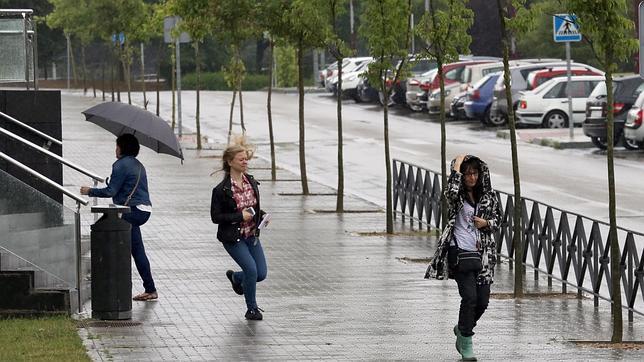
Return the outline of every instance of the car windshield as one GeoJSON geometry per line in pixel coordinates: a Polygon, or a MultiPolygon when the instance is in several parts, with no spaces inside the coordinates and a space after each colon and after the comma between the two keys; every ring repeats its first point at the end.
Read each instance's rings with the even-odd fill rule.
{"type": "MultiPolygon", "coordinates": [[[[595,87],[591,93],[588,98],[593,99],[604,98],[607,94],[606,83],[602,81],[595,87]]],[[[613,94],[615,94],[617,90],[621,87],[621,82],[613,82],[613,94]]]]}
{"type": "Polygon", "coordinates": [[[484,85],[489,79],[497,75],[495,74],[497,73],[493,73],[485,76],[475,83],[472,86],[473,89],[477,89],[484,85]]]}
{"type": "Polygon", "coordinates": [[[436,63],[435,61],[431,61],[427,59],[418,59],[420,60],[412,61],[411,73],[423,73],[433,69],[436,68],[436,63]]]}

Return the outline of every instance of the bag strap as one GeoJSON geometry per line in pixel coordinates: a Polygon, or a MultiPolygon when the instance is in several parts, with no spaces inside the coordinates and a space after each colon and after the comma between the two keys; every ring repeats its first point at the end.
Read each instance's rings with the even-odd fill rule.
{"type": "Polygon", "coordinates": [[[139,169],[139,173],[138,174],[136,183],[133,189],[129,195],[128,196],[124,204],[124,206],[128,206],[129,203],[133,195],[137,188],[140,181],[141,174],[143,166],[141,165],[139,169]]]}

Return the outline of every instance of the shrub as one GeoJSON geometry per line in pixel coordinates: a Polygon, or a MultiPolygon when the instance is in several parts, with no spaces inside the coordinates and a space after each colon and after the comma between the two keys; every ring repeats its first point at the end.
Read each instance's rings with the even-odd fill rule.
{"type": "MultiPolygon", "coordinates": [[[[232,88],[228,86],[224,78],[223,72],[205,72],[201,74],[201,90],[214,90],[218,91],[225,90],[232,90],[232,88]]],[[[269,83],[268,75],[264,74],[246,74],[246,75],[242,84],[242,91],[252,91],[267,88],[269,83]]],[[[182,78],[182,89],[192,90],[196,89],[196,73],[190,73],[183,77],[182,78]]]]}

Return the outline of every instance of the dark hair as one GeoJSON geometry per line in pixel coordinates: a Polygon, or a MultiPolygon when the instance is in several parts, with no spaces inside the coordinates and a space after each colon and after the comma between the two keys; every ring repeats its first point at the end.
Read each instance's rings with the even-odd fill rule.
{"type": "Polygon", "coordinates": [[[117,137],[116,143],[120,149],[121,155],[124,156],[131,156],[135,157],[139,154],[140,146],[138,140],[134,135],[130,134],[124,134],[117,137]]]}
{"type": "MultiPolygon", "coordinates": [[[[474,199],[475,202],[479,202],[479,201],[483,194],[483,176],[482,172],[481,161],[475,157],[471,157],[466,160],[462,162],[460,168],[460,172],[463,174],[470,170],[474,170],[478,172],[479,176],[478,177],[477,182],[473,189],[474,199]]],[[[465,187],[460,188],[464,193],[466,192],[465,187]]],[[[462,183],[464,183],[465,177],[462,178],[462,183]]]]}

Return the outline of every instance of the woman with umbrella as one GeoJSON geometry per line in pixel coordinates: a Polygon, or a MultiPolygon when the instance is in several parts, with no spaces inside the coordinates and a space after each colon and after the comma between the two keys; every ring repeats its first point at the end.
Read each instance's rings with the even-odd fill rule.
{"type": "Polygon", "coordinates": [[[143,282],[144,292],[133,297],[134,301],[145,301],[157,299],[158,295],[150,269],[150,264],[146,254],[141,234],[140,227],[148,221],[152,208],[149,196],[146,169],[136,157],[140,149],[139,141],[134,135],[125,133],[116,139],[116,160],[112,166],[112,172],[105,188],[92,188],[85,186],[81,187],[80,193],[92,197],[101,197],[106,198],[111,197],[114,203],[131,207],[131,211],[122,215],[124,220],[131,224],[131,253],[143,282]]]}

